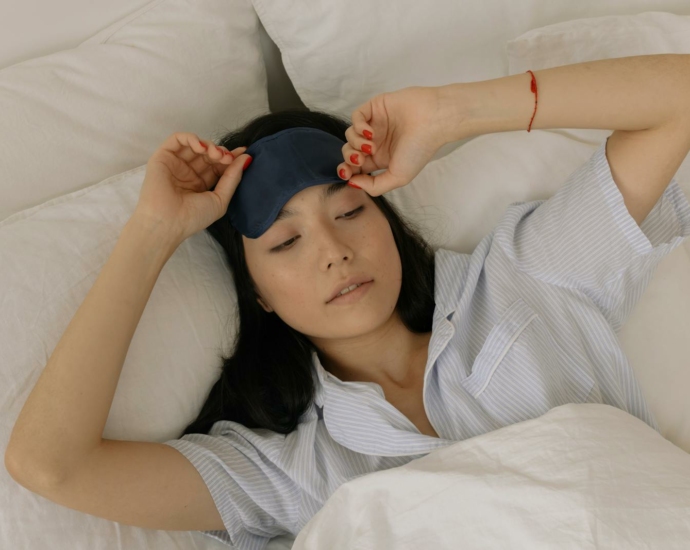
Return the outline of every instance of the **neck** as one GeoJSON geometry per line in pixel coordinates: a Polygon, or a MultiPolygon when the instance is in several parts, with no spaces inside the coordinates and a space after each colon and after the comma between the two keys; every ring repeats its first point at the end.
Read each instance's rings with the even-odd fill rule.
{"type": "Polygon", "coordinates": [[[419,375],[423,376],[428,358],[428,347],[431,336],[431,332],[419,334],[411,332],[406,344],[394,346],[378,357],[378,361],[374,361],[361,357],[361,361],[338,361],[328,357],[320,358],[325,369],[342,381],[359,382],[373,382],[385,387],[393,386],[402,389],[414,386],[418,383],[419,375]]]}

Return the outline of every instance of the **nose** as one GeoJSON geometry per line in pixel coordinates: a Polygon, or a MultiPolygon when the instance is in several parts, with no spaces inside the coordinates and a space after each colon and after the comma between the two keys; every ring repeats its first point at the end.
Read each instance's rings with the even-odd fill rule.
{"type": "Polygon", "coordinates": [[[351,256],[351,248],[343,238],[343,236],[339,234],[337,230],[332,227],[325,227],[319,230],[321,241],[321,248],[324,252],[324,256],[327,260],[328,268],[339,262],[346,259],[351,256]]]}

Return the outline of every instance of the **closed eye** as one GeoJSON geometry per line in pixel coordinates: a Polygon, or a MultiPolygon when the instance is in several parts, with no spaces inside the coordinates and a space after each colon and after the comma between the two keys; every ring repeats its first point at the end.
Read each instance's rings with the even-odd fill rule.
{"type": "MultiPolygon", "coordinates": [[[[270,252],[278,252],[284,250],[289,249],[291,244],[297,239],[293,238],[284,243],[270,250],[270,252]]],[[[352,219],[355,217],[354,215],[364,210],[365,206],[363,205],[358,208],[352,211],[346,213],[341,216],[347,219],[352,219]]]]}

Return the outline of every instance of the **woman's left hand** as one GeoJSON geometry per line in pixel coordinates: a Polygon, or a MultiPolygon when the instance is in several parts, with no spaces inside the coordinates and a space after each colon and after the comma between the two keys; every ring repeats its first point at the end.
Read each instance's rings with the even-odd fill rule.
{"type": "Polygon", "coordinates": [[[447,141],[447,130],[449,113],[443,102],[440,86],[411,86],[400,90],[379,94],[357,107],[352,113],[352,125],[345,130],[346,143],[341,147],[345,161],[336,167],[340,177],[353,183],[366,191],[370,196],[379,196],[396,188],[403,187],[412,181],[447,141]],[[386,168],[387,170],[375,176],[369,173],[386,168]]]}
{"type": "Polygon", "coordinates": [[[247,148],[243,146],[230,151],[209,141],[204,142],[193,133],[177,132],[168,137],[160,148],[156,150],[147,163],[146,173],[134,215],[167,227],[178,239],[180,243],[190,236],[206,228],[225,214],[231,199],[242,177],[244,163],[251,156],[242,154],[247,148]]]}

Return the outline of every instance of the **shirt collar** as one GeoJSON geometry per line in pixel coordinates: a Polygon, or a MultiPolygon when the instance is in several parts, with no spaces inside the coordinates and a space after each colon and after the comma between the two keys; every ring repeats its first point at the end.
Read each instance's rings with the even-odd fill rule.
{"type": "MultiPolygon", "coordinates": [[[[312,359],[317,377],[316,384],[315,405],[322,408],[325,425],[331,437],[341,445],[359,453],[378,456],[404,456],[424,454],[455,442],[454,441],[421,434],[413,423],[387,400],[381,386],[373,382],[361,382],[343,381],[327,371],[321,363],[316,351],[312,351],[312,359]]],[[[447,329],[440,337],[446,337],[447,329]]],[[[425,376],[425,394],[427,377],[425,376]]],[[[436,357],[429,357],[433,362],[436,357]]],[[[427,371],[431,368],[427,363],[427,371]]]]}
{"type": "Polygon", "coordinates": [[[470,255],[457,253],[457,252],[441,248],[438,248],[435,253],[435,277],[434,290],[436,307],[442,312],[443,317],[447,318],[458,309],[458,302],[463,293],[464,287],[468,279],[466,275],[468,269],[470,265],[470,255]],[[456,274],[451,284],[447,279],[449,273],[456,274]]]}

